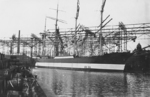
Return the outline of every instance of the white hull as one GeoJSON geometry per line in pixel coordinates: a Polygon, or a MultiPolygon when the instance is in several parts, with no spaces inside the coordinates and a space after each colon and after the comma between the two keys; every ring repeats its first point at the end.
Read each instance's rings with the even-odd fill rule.
{"type": "Polygon", "coordinates": [[[105,70],[117,70],[115,71],[119,70],[117,71],[123,71],[125,66],[125,64],[102,64],[88,63],[57,63],[43,62],[38,62],[34,65],[37,67],[47,67],[60,68],[64,68],[68,69],[66,68],[75,69],[90,69],[105,70]]]}

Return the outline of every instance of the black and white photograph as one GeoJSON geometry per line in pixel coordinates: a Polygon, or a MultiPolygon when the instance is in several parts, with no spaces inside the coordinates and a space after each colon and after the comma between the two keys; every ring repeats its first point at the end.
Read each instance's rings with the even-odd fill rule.
{"type": "Polygon", "coordinates": [[[150,95],[150,0],[0,0],[0,97],[149,97],[150,95]]]}

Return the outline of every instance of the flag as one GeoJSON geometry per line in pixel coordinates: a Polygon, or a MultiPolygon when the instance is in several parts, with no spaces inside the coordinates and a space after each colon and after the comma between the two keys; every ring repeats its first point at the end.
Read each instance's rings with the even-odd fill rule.
{"type": "Polygon", "coordinates": [[[78,19],[80,7],[79,4],[79,0],[77,2],[77,10],[76,15],[76,19],[78,19]]]}
{"type": "Polygon", "coordinates": [[[106,1],[107,0],[103,0],[102,2],[102,6],[101,11],[103,12],[106,1]]]}

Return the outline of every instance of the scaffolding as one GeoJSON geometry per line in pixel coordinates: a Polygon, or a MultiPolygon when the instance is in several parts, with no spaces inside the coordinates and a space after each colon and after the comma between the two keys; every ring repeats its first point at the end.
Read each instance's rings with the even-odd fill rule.
{"type": "MultiPolygon", "coordinates": [[[[37,35],[31,33],[31,37],[21,37],[20,40],[20,54],[25,54],[32,57],[39,57],[43,56],[54,57],[55,55],[55,47],[57,43],[59,56],[64,55],[73,55],[74,53],[74,45],[75,39],[74,41],[75,35],[75,29],[71,28],[67,29],[59,29],[59,33],[58,31],[56,35],[55,29],[50,29],[42,33],[40,33],[41,37],[37,37],[37,35]],[[57,40],[56,37],[55,37],[57,34],[57,40]]],[[[129,41],[136,41],[136,39],[150,39],[150,23],[130,24],[126,24],[126,25],[121,22],[120,21],[119,25],[107,26],[104,27],[102,31],[102,36],[103,36],[101,41],[102,43],[103,52],[105,53],[120,52],[126,52],[128,51],[127,47],[129,41]],[[141,38],[146,35],[147,37],[141,38]]],[[[82,25],[78,25],[76,30],[77,32],[76,38],[77,44],[77,51],[79,56],[91,56],[98,55],[99,49],[99,36],[97,32],[100,29],[97,27],[86,27],[82,25]]],[[[18,37],[17,38],[14,34],[11,38],[6,39],[0,39],[0,52],[6,54],[17,54],[18,40],[19,42],[18,37]]]]}

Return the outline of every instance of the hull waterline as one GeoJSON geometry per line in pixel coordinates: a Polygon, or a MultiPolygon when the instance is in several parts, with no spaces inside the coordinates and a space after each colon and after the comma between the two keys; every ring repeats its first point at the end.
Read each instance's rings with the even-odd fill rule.
{"type": "Polygon", "coordinates": [[[125,64],[103,64],[89,63],[54,63],[42,62],[38,62],[34,65],[36,65],[36,67],[45,68],[50,68],[59,69],[74,70],[89,71],[103,71],[118,72],[123,72],[124,70],[125,64]]]}

